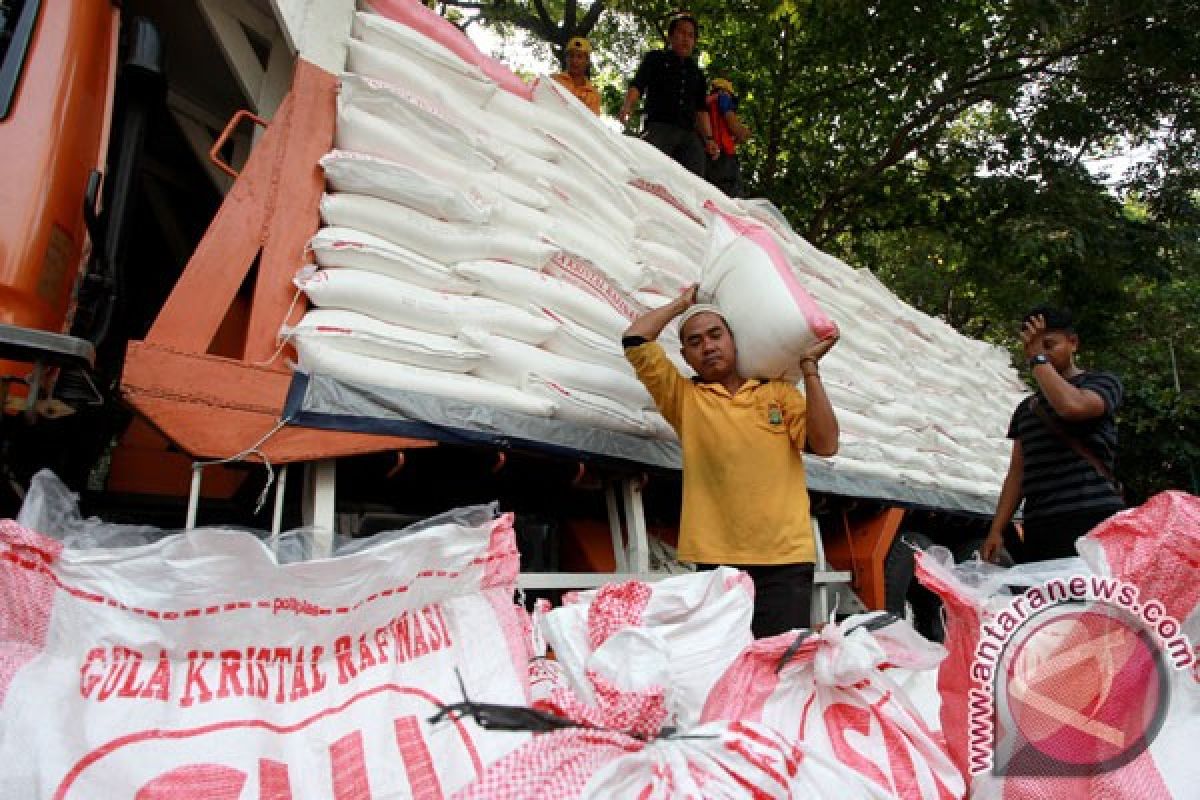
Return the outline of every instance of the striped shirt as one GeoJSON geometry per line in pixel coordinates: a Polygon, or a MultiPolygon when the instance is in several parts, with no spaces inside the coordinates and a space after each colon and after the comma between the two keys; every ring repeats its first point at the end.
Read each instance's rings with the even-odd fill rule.
{"type": "Polygon", "coordinates": [[[1100,417],[1076,422],[1063,420],[1040,392],[1024,399],[1017,407],[1012,417],[1007,436],[1020,442],[1023,456],[1024,519],[1031,520],[1084,511],[1117,511],[1124,507],[1113,486],[1085,459],[1068,446],[1030,407],[1034,397],[1052,418],[1056,419],[1065,431],[1099,459],[1110,471],[1114,470],[1117,441],[1115,413],[1122,400],[1123,388],[1117,376],[1104,372],[1084,372],[1067,380],[1075,387],[1092,391],[1104,399],[1105,411],[1100,417]]]}

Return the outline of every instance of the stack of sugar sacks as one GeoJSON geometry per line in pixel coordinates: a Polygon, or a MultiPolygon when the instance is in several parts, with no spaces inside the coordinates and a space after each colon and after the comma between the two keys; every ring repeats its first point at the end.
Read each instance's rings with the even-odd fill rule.
{"type": "MultiPolygon", "coordinates": [[[[335,149],[322,159],[330,190],[320,207],[325,225],[310,245],[317,267],[297,276],[314,309],[290,333],[303,368],[343,379],[438,395],[644,436],[673,436],[622,356],[618,338],[631,319],[694,283],[713,289],[721,230],[752,231],[756,242],[782,254],[785,283],[800,284],[841,330],[841,342],[822,363],[823,376],[843,429],[841,452],[825,463],[844,474],[990,498],[998,491],[1009,451],[1004,428],[1021,389],[1004,351],[965,338],[940,321],[906,306],[871,276],[817,250],[794,232],[768,201],[733,201],[644,142],[612,131],[553,80],[527,87],[499,75],[459,32],[418,4],[387,2],[355,17],[339,99],[335,149]]],[[[665,349],[687,375],[673,325],[662,336],[665,349]]],[[[760,377],[795,377],[794,371],[760,377]]]]}
{"type": "MultiPolygon", "coordinates": [[[[296,280],[315,307],[290,333],[303,368],[348,380],[438,395],[645,436],[671,434],[621,354],[618,338],[629,322],[644,310],[634,292],[652,288],[644,267],[631,256],[633,205],[596,162],[603,152],[576,133],[579,148],[530,128],[514,108],[543,117],[549,130],[573,125],[498,86],[474,65],[406,25],[366,12],[355,17],[339,98],[335,150],[322,159],[330,191],[321,203],[324,227],[310,243],[319,270],[303,269],[296,280]]],[[[643,297],[656,303],[661,293],[643,297]]]]}

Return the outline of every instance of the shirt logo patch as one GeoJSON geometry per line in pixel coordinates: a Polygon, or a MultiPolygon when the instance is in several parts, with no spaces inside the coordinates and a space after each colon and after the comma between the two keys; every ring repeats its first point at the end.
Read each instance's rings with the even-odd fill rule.
{"type": "Polygon", "coordinates": [[[767,417],[769,424],[773,426],[781,425],[783,422],[783,417],[782,410],[778,403],[771,403],[768,408],[767,417]]]}

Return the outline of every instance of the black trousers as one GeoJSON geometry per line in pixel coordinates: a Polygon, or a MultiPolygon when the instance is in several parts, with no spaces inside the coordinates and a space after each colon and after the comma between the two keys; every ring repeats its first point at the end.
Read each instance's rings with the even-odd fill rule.
{"type": "MultiPolygon", "coordinates": [[[[779,565],[731,565],[746,572],[751,578],[755,587],[755,601],[752,622],[752,632],[756,638],[765,638],[798,628],[810,628],[815,565],[811,562],[779,565]]],[[[696,564],[698,570],[711,570],[717,567],[713,564],[696,564]]]]}
{"type": "Polygon", "coordinates": [[[716,160],[708,160],[705,164],[705,178],[712,184],[723,191],[726,195],[732,198],[742,197],[743,191],[739,162],[737,154],[727,154],[722,152],[716,160]]]}
{"type": "Polygon", "coordinates": [[[1019,553],[1013,553],[1014,559],[1020,563],[1025,563],[1077,556],[1074,541],[1117,512],[1113,510],[1087,511],[1056,515],[1027,521],[1023,524],[1024,534],[1019,553]]]}
{"type": "Polygon", "coordinates": [[[647,120],[644,124],[641,138],[672,158],[694,174],[704,176],[706,155],[703,142],[694,129],[680,127],[672,124],[647,120]]]}

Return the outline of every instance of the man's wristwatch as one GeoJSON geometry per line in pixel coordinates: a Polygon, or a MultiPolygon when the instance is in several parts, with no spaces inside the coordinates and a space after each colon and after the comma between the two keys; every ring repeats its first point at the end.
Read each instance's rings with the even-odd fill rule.
{"type": "Polygon", "coordinates": [[[1029,359],[1027,363],[1029,368],[1032,369],[1037,366],[1050,363],[1048,356],[1044,354],[1038,354],[1029,359]]]}

